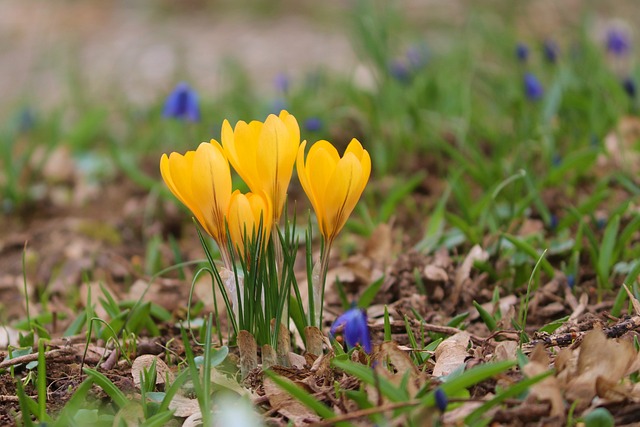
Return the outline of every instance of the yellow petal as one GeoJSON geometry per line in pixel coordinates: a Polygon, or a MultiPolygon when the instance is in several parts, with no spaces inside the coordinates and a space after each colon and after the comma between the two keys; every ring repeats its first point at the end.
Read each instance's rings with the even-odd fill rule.
{"type": "Polygon", "coordinates": [[[244,255],[245,243],[250,245],[258,232],[262,220],[262,227],[263,244],[269,234],[271,213],[269,207],[269,200],[267,196],[263,194],[257,194],[251,193],[243,194],[236,190],[232,195],[227,218],[231,240],[234,246],[243,257],[244,255]]]}
{"type": "Polygon", "coordinates": [[[358,192],[363,171],[360,163],[356,156],[352,153],[346,153],[344,157],[339,161],[329,182],[328,186],[331,190],[327,192],[325,203],[326,239],[331,240],[340,232],[354,208],[360,198],[361,192],[358,192]]]}
{"type": "Polygon", "coordinates": [[[221,147],[214,139],[209,143],[202,143],[196,151],[191,172],[192,182],[193,199],[203,214],[207,229],[220,246],[226,243],[225,239],[224,216],[228,209],[231,193],[231,177],[228,162],[221,147]]]}

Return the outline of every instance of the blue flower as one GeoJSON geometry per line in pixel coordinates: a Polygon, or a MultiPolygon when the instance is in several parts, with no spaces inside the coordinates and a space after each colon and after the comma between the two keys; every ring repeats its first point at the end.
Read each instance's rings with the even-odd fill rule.
{"type": "Polygon", "coordinates": [[[288,76],[284,73],[279,73],[275,76],[274,81],[274,85],[278,91],[285,93],[288,91],[290,84],[290,80],[288,76]]]}
{"type": "Polygon", "coordinates": [[[624,90],[630,98],[635,98],[636,96],[637,91],[635,82],[631,77],[627,77],[622,81],[622,85],[624,90]]]}
{"type": "Polygon", "coordinates": [[[389,71],[390,75],[400,82],[404,83],[408,83],[411,78],[411,74],[409,69],[405,63],[399,60],[393,60],[389,65],[389,71]]]}
{"type": "Polygon", "coordinates": [[[543,45],[543,52],[546,59],[550,63],[556,63],[558,57],[559,51],[558,45],[554,41],[546,40],[543,45]]]}
{"type": "Polygon", "coordinates": [[[524,76],[524,88],[527,98],[533,101],[539,100],[544,95],[544,90],[541,84],[534,74],[530,73],[526,73],[524,76]]]}
{"type": "Polygon", "coordinates": [[[333,336],[340,327],[344,326],[344,337],[346,342],[349,347],[353,347],[360,344],[366,353],[371,353],[372,348],[370,339],[366,313],[365,311],[354,306],[336,319],[330,330],[330,334],[333,336]]]}
{"type": "Polygon", "coordinates": [[[163,117],[172,118],[189,121],[196,122],[200,120],[200,112],[197,93],[185,82],[180,82],[166,99],[163,110],[163,117]]]}
{"type": "Polygon", "coordinates": [[[316,117],[311,117],[307,119],[306,119],[304,123],[304,127],[307,131],[311,132],[315,132],[321,130],[322,128],[323,123],[322,123],[321,119],[320,119],[316,117]]]}
{"type": "Polygon", "coordinates": [[[20,111],[17,117],[17,125],[18,131],[23,133],[28,131],[34,128],[37,122],[35,113],[32,109],[28,107],[23,107],[20,111]]]}
{"type": "Polygon", "coordinates": [[[609,52],[614,55],[619,56],[624,56],[629,52],[630,48],[630,41],[627,33],[620,29],[616,28],[612,28],[607,31],[606,37],[606,47],[609,52]]]}
{"type": "Polygon", "coordinates": [[[439,387],[435,390],[435,402],[437,407],[440,411],[441,412],[445,412],[446,409],[448,405],[448,399],[445,392],[439,387]]]}
{"type": "Polygon", "coordinates": [[[415,70],[419,70],[425,67],[428,62],[429,53],[425,46],[412,46],[406,50],[406,58],[411,69],[415,70]]]}
{"type": "Polygon", "coordinates": [[[526,62],[528,58],[529,54],[529,50],[528,46],[522,43],[518,43],[515,51],[517,59],[521,62],[526,62]]]}
{"type": "Polygon", "coordinates": [[[575,285],[576,279],[574,274],[569,274],[566,276],[567,282],[567,284],[570,289],[573,289],[575,285]]]}

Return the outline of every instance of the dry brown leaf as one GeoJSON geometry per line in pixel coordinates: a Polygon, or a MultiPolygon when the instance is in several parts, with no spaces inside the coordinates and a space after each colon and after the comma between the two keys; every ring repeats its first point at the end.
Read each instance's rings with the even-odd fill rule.
{"type": "MultiPolygon", "coordinates": [[[[586,334],[580,348],[577,364],[577,376],[568,383],[566,395],[569,400],[579,399],[584,402],[589,402],[596,394],[596,384],[598,377],[603,377],[613,384],[619,383],[636,357],[636,352],[633,346],[629,341],[612,339],[607,339],[602,330],[594,329],[586,334]]],[[[599,390],[603,393],[607,390],[599,390]]]]}
{"type": "Polygon", "coordinates": [[[472,247],[467,256],[456,272],[454,280],[454,289],[451,296],[451,299],[454,305],[458,302],[463,286],[470,277],[471,270],[475,261],[486,261],[489,257],[489,253],[483,249],[478,244],[472,247]]]}
{"type": "MultiPolygon", "coordinates": [[[[564,420],[564,402],[557,377],[551,375],[531,386],[530,395],[540,401],[549,401],[551,405],[550,415],[564,420]]],[[[532,377],[543,373],[549,371],[549,360],[546,351],[542,345],[538,345],[531,354],[529,363],[523,367],[523,371],[526,376],[532,377]]]]}
{"type": "Polygon", "coordinates": [[[202,416],[201,412],[197,412],[188,417],[187,418],[182,425],[182,427],[201,427],[202,425],[202,416]]]}
{"type": "Polygon", "coordinates": [[[442,268],[432,264],[425,266],[423,271],[423,275],[427,280],[435,282],[446,282],[448,279],[448,275],[446,271],[442,268]]]}
{"type": "Polygon", "coordinates": [[[516,360],[516,352],[518,348],[518,342],[514,341],[503,341],[498,344],[494,352],[493,359],[497,361],[516,360]]]}
{"type": "Polygon", "coordinates": [[[634,146],[640,138],[640,118],[628,116],[621,118],[616,127],[604,138],[605,154],[601,154],[598,158],[598,163],[599,169],[608,168],[624,169],[632,173],[636,173],[640,171],[640,156],[634,146]]]}
{"type": "Polygon", "coordinates": [[[467,348],[470,341],[470,337],[469,333],[462,331],[446,339],[439,345],[435,351],[435,357],[436,361],[433,372],[433,377],[439,377],[448,375],[457,369],[465,363],[465,360],[469,355],[467,348]]]}
{"type": "Polygon", "coordinates": [[[288,418],[295,426],[304,425],[311,422],[316,422],[320,420],[317,414],[302,404],[288,393],[279,387],[269,378],[265,378],[264,383],[264,389],[265,395],[268,399],[271,406],[274,410],[288,418]]]}
{"type": "Polygon", "coordinates": [[[173,416],[184,418],[190,417],[194,415],[201,414],[200,408],[197,399],[190,399],[186,397],[179,395],[175,395],[172,399],[169,404],[169,409],[175,411],[173,416]]]}
{"type": "Polygon", "coordinates": [[[640,315],[640,303],[637,299],[629,289],[626,284],[622,284],[630,300],[631,301],[636,315],[640,315]]]}
{"type": "Polygon", "coordinates": [[[391,225],[384,223],[379,223],[373,231],[370,238],[367,241],[365,245],[364,254],[366,257],[370,258],[380,265],[384,265],[389,264],[392,260],[393,249],[392,236],[392,229],[391,225]]]}
{"type": "Polygon", "coordinates": [[[167,378],[171,383],[174,377],[173,374],[165,362],[157,356],[151,355],[141,355],[134,360],[131,368],[131,372],[135,386],[139,388],[141,383],[140,379],[142,374],[146,371],[149,371],[155,360],[156,378],[156,384],[165,384],[167,378]]]}
{"type": "Polygon", "coordinates": [[[399,384],[408,372],[410,376],[407,388],[411,397],[417,393],[420,382],[420,372],[405,351],[401,350],[395,342],[391,341],[381,343],[378,351],[374,354],[373,359],[377,364],[377,368],[386,371],[390,373],[386,366],[390,364],[395,368],[395,374],[391,377],[397,377],[392,379],[392,382],[399,384]]]}

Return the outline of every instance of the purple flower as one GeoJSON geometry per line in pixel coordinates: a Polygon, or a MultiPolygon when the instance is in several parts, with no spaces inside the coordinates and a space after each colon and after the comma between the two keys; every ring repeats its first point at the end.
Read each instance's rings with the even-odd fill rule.
{"type": "Polygon", "coordinates": [[[290,80],[288,76],[284,73],[279,73],[275,76],[274,81],[274,87],[281,92],[285,93],[288,91],[290,84],[290,80]]]}
{"type": "Polygon", "coordinates": [[[400,82],[405,83],[409,82],[411,78],[411,74],[409,69],[405,63],[399,60],[395,60],[390,63],[389,67],[389,71],[390,75],[400,82]]]}
{"type": "Polygon", "coordinates": [[[423,68],[427,64],[428,60],[428,52],[425,46],[413,46],[406,50],[406,56],[409,66],[414,70],[418,70],[423,68]]]}
{"type": "Polygon", "coordinates": [[[527,98],[533,101],[539,100],[543,96],[544,90],[541,84],[534,74],[530,73],[526,73],[524,76],[524,88],[527,98]]]}
{"type": "Polygon", "coordinates": [[[349,347],[353,347],[360,344],[366,353],[371,353],[372,348],[370,339],[366,313],[365,311],[356,307],[353,307],[347,311],[336,319],[330,330],[330,334],[333,336],[340,327],[344,326],[344,337],[346,342],[349,347]]]}
{"type": "Polygon", "coordinates": [[[516,56],[519,61],[523,63],[527,61],[529,54],[529,49],[527,45],[522,43],[518,43],[515,50],[516,56]]]}
{"type": "Polygon", "coordinates": [[[446,409],[448,405],[448,399],[445,392],[439,387],[435,390],[434,398],[435,396],[435,402],[437,407],[440,411],[441,412],[445,412],[446,409]]]}
{"type": "Polygon", "coordinates": [[[271,109],[271,113],[276,114],[274,115],[279,115],[280,112],[287,109],[287,101],[281,98],[276,98],[272,103],[271,109]]]}
{"type": "Polygon", "coordinates": [[[630,98],[635,98],[636,96],[637,91],[635,82],[632,77],[627,77],[622,81],[622,85],[624,90],[630,98]]]}
{"type": "Polygon", "coordinates": [[[543,52],[546,59],[549,63],[556,63],[558,58],[559,50],[558,45],[554,41],[550,40],[546,40],[543,45],[543,52]]]}
{"type": "Polygon", "coordinates": [[[172,118],[196,122],[200,120],[200,112],[197,93],[185,82],[180,82],[167,98],[164,105],[163,112],[163,116],[167,118],[172,118]]]}
{"type": "Polygon", "coordinates": [[[567,284],[569,288],[573,289],[575,285],[576,280],[575,279],[575,275],[573,274],[568,274],[566,277],[567,281],[567,284]]]}
{"type": "Polygon", "coordinates": [[[609,52],[614,55],[619,56],[625,56],[629,52],[630,48],[630,41],[627,33],[622,30],[618,28],[612,28],[607,31],[606,37],[606,47],[609,52]]]}
{"type": "Polygon", "coordinates": [[[304,123],[304,127],[307,131],[311,132],[315,132],[321,130],[322,128],[323,123],[322,122],[319,118],[315,117],[311,117],[307,119],[306,119],[304,123]]]}

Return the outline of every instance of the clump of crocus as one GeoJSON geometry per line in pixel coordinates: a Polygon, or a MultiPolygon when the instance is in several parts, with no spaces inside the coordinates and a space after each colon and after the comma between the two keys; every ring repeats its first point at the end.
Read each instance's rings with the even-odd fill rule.
{"type": "Polygon", "coordinates": [[[320,325],[325,282],[331,246],[355,207],[368,181],[371,170],[371,160],[368,152],[364,150],[359,141],[354,138],[350,143],[342,158],[332,144],[324,140],[318,141],[310,148],[306,159],[304,158],[306,142],[302,143],[298,151],[297,166],[299,180],[312,205],[317,217],[319,229],[323,239],[323,250],[319,261],[314,268],[313,275],[313,303],[309,308],[312,314],[309,321],[313,324],[320,325]]]}
{"type": "Polygon", "coordinates": [[[530,73],[525,73],[523,80],[524,89],[526,97],[531,100],[534,101],[541,99],[544,93],[544,90],[542,85],[534,74],[530,73]]]}
{"type": "Polygon", "coordinates": [[[163,116],[169,118],[173,118],[187,121],[196,122],[200,120],[200,111],[197,94],[186,82],[180,82],[174,89],[166,99],[163,110],[163,116]]]}
{"type": "Polygon", "coordinates": [[[517,43],[515,51],[516,57],[520,62],[524,63],[527,61],[529,54],[529,49],[527,45],[523,43],[517,43]]]}
{"type": "Polygon", "coordinates": [[[225,151],[232,166],[254,194],[265,193],[270,200],[272,208],[272,224],[277,224],[284,208],[287,192],[300,142],[300,132],[297,120],[284,109],[279,115],[269,115],[264,123],[257,121],[247,122],[239,121],[233,129],[227,120],[223,122],[221,139],[225,151]]]}
{"type": "Polygon", "coordinates": [[[238,299],[243,293],[243,283],[241,278],[236,279],[233,274],[232,250],[237,251],[244,259],[247,255],[245,249],[251,246],[260,229],[260,224],[265,228],[270,226],[272,216],[270,200],[263,194],[242,194],[238,191],[232,193],[232,182],[229,163],[223,149],[217,141],[212,140],[208,143],[204,142],[194,151],[188,151],[184,155],[174,152],[169,155],[163,154],[160,163],[160,168],[163,179],[171,191],[193,214],[201,226],[215,241],[220,251],[225,270],[221,273],[223,284],[231,300],[234,316],[238,317],[238,299]],[[227,244],[230,240],[232,247],[227,244]]]}
{"type": "Polygon", "coordinates": [[[614,28],[609,29],[606,34],[606,38],[605,43],[607,51],[611,54],[620,57],[625,56],[629,53],[630,47],[630,42],[628,34],[620,28],[614,28]]]}
{"type": "Polygon", "coordinates": [[[366,353],[371,353],[372,347],[366,313],[364,310],[354,306],[348,310],[336,319],[331,328],[330,331],[331,336],[334,336],[339,329],[344,327],[343,335],[346,342],[349,347],[352,348],[359,344],[364,349],[366,353]]]}

